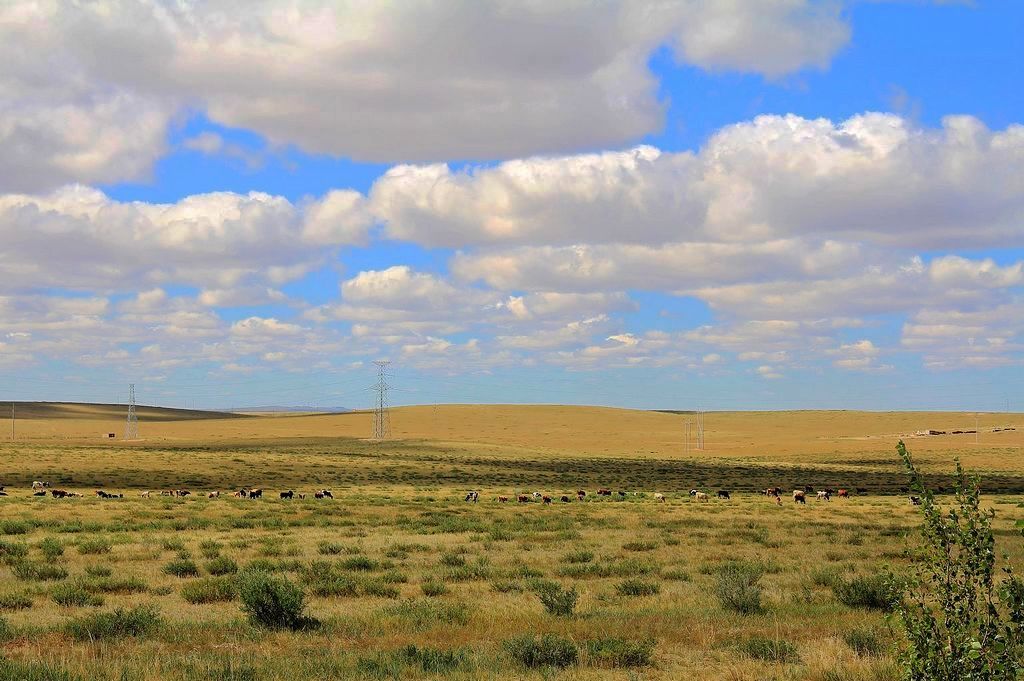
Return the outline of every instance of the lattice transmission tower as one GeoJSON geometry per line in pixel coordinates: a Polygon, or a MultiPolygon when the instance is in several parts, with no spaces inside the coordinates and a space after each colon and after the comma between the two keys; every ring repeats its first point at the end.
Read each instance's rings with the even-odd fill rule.
{"type": "Polygon", "coordinates": [[[130,384],[129,389],[128,409],[124,440],[135,440],[139,439],[138,422],[136,411],[135,384],[130,384]]]}
{"type": "Polygon", "coordinates": [[[378,360],[373,362],[377,366],[378,374],[378,382],[372,387],[377,392],[374,414],[374,423],[373,440],[383,440],[390,436],[390,418],[387,392],[390,387],[387,382],[386,370],[391,361],[378,360]]]}

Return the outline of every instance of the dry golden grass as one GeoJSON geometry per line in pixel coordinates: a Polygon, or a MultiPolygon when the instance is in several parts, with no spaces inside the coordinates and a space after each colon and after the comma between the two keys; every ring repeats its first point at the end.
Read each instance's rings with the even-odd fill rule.
{"type": "MultiPolygon", "coordinates": [[[[891,651],[858,656],[842,639],[853,628],[872,628],[885,647],[893,639],[879,611],[842,606],[827,585],[832,578],[908,569],[918,515],[897,490],[902,481],[893,449],[898,436],[923,428],[973,427],[973,416],[945,414],[875,414],[851,412],[709,413],[708,452],[682,453],[680,415],[599,408],[527,406],[445,406],[395,409],[391,415],[395,441],[368,443],[369,414],[211,418],[166,412],[143,414],[141,442],[106,441],[96,435],[122,431],[119,409],[75,407],[18,422],[22,440],[0,444],[0,481],[10,492],[0,503],[0,605],[11,594],[30,599],[31,607],[0,610],[10,630],[0,637],[2,656],[30,666],[0,670],[0,680],[20,678],[47,665],[83,679],[473,678],[882,680],[898,677],[891,651]],[[212,545],[243,567],[255,561],[307,587],[310,613],[322,626],[306,632],[273,632],[251,626],[236,601],[192,605],[182,597],[182,587],[209,577],[205,556],[212,545]],[[531,632],[566,635],[581,645],[597,637],[656,641],[651,666],[610,670],[584,662],[560,672],[526,669],[508,657],[502,642],[531,632]],[[63,630],[68,620],[141,602],[158,605],[165,623],[157,632],[140,639],[77,643],[63,630]],[[717,567],[730,559],[764,564],[764,612],[745,616],[725,611],[714,594],[717,567]],[[103,606],[59,606],[50,598],[57,583],[97,582],[85,570],[97,564],[146,585],[141,593],[105,593],[103,606]],[[871,495],[779,507],[751,491],[770,484],[871,487],[871,495]],[[581,595],[573,618],[545,614],[535,591],[538,579],[577,587],[581,595]],[[457,653],[459,664],[438,674],[405,662],[398,651],[408,644],[457,653]],[[126,494],[122,500],[33,498],[27,486],[36,479],[90,494],[96,487],[126,494]],[[799,661],[776,663],[752,658],[740,649],[753,636],[792,644],[799,661]],[[356,595],[318,596],[308,581],[329,568],[350,576],[356,595]],[[54,582],[19,579],[14,572],[18,560],[61,565],[70,575],[54,582]],[[263,500],[207,499],[200,493],[252,485],[266,489],[263,500]],[[537,490],[555,496],[553,505],[498,503],[496,497],[537,490]],[[200,566],[201,577],[173,577],[163,567],[185,553],[200,566]],[[686,492],[691,487],[733,490],[733,500],[695,503],[686,492]],[[195,493],[186,499],[140,498],[139,490],[186,487],[195,493]],[[618,589],[629,578],[657,585],[657,595],[623,596],[618,589]],[[40,544],[49,537],[63,544],[64,555],[46,559],[40,544]],[[594,501],[599,485],[638,493],[594,501]],[[324,486],[334,490],[335,500],[313,500],[309,493],[324,486]],[[424,596],[423,583],[444,583],[444,595],[424,596]],[[345,567],[352,557],[369,559],[369,571],[345,567]],[[277,498],[284,488],[307,494],[305,500],[277,498]],[[480,503],[463,502],[466,489],[480,489],[480,503]],[[585,504],[571,496],[579,486],[591,491],[585,504]]],[[[909,446],[932,472],[948,472],[954,455],[986,474],[987,503],[996,505],[999,544],[1016,566],[1024,565],[1024,543],[1013,524],[1024,517],[1020,496],[998,490],[1024,491],[1020,462],[1021,431],[982,434],[978,447],[968,435],[912,438],[909,446]]],[[[980,419],[983,427],[1014,425],[1013,417],[991,415],[980,419]]]]}

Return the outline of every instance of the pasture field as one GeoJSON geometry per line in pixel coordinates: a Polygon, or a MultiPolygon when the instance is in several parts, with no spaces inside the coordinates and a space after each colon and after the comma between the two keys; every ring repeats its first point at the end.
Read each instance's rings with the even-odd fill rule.
{"type": "MultiPolygon", "coordinates": [[[[106,442],[98,434],[122,430],[115,409],[95,408],[57,419],[47,408],[19,424],[21,440],[0,444],[0,540],[0,679],[547,679],[743,679],[876,680],[897,678],[892,639],[873,578],[886,572],[907,573],[916,550],[918,514],[898,489],[905,484],[893,449],[898,436],[924,428],[974,427],[967,415],[822,412],[708,415],[709,451],[681,454],[679,415],[589,408],[465,406],[398,409],[391,414],[396,439],[378,444],[359,439],[369,428],[369,415],[233,417],[161,412],[142,419],[140,443],[106,442]],[[243,614],[239,585],[262,572],[289,580],[305,592],[307,621],[295,630],[258,627],[243,614]],[[755,489],[804,485],[868,489],[850,498],[778,506],[755,489]],[[73,500],[31,496],[33,479],[87,495],[73,500]],[[263,499],[205,498],[204,492],[261,486],[263,499]],[[696,502],[689,488],[730,489],[732,499],[696,502]],[[554,496],[553,504],[516,503],[515,495],[536,490],[554,496]],[[191,489],[188,498],[139,497],[140,490],[191,489]],[[566,588],[579,595],[571,615],[552,613],[567,601],[566,588]],[[594,498],[599,486],[631,493],[594,498]],[[279,490],[304,492],[306,499],[280,499],[279,490]],[[312,499],[318,488],[331,488],[335,499],[312,499]],[[97,499],[94,489],[124,494],[124,498],[97,499]],[[463,501],[467,489],[481,490],[478,504],[463,501]]],[[[999,548],[1018,569],[1024,564],[1024,542],[1015,524],[1024,518],[1021,430],[982,433],[977,444],[962,435],[907,439],[908,445],[939,487],[957,455],[983,477],[986,504],[995,507],[999,548]]],[[[981,416],[982,427],[1015,427],[1013,414],[981,416]]]]}

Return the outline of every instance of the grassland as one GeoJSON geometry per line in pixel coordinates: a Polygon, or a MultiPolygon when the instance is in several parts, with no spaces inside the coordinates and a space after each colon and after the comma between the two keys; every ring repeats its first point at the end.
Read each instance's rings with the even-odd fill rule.
{"type": "MultiPolygon", "coordinates": [[[[891,632],[880,609],[857,589],[858,578],[907,570],[915,549],[917,515],[898,490],[904,483],[892,450],[898,437],[922,428],[973,428],[974,415],[823,412],[710,414],[707,452],[681,453],[681,415],[570,407],[446,406],[393,411],[394,440],[378,444],[359,439],[371,429],[367,414],[208,418],[203,413],[143,415],[141,442],[106,441],[102,434],[121,431],[117,408],[88,408],[68,418],[49,418],[47,408],[18,423],[20,440],[0,445],[0,479],[10,494],[0,500],[0,648],[0,679],[558,678],[567,679],[896,679],[891,632]],[[302,586],[314,625],[292,632],[253,625],[241,611],[236,576],[249,570],[267,571],[302,586]],[[800,485],[868,488],[855,498],[777,506],[753,490],[800,485]],[[564,668],[527,666],[546,650],[516,638],[546,633],[568,638],[576,661],[564,668]],[[760,575],[761,605],[742,615],[723,603],[747,593],[726,577],[734,567],[760,575]],[[151,626],[99,628],[90,617],[142,605],[156,607],[151,626]],[[90,494],[96,488],[125,494],[120,499],[32,497],[29,486],[34,479],[90,494]],[[540,596],[574,587],[579,598],[571,617],[548,613],[540,596]],[[553,505],[498,503],[495,497],[537,490],[556,496],[553,505]],[[265,499],[205,498],[200,492],[262,486],[265,499]],[[689,488],[732,490],[730,501],[693,502],[689,488]],[[140,498],[139,491],[188,487],[192,496],[140,498]],[[632,492],[627,497],[592,498],[598,486],[632,492]],[[335,499],[311,499],[310,491],[331,488],[335,499]],[[480,489],[480,503],[463,502],[466,489],[480,489]],[[306,499],[279,500],[284,489],[305,493],[306,499]],[[579,487],[592,492],[584,503],[571,496],[579,487]]],[[[996,508],[1000,548],[1016,566],[1024,565],[1024,545],[1014,523],[1024,517],[1020,430],[968,436],[910,438],[910,446],[940,486],[956,455],[983,475],[987,502],[996,508]]],[[[1013,415],[982,415],[982,430],[1015,425],[1013,415]]],[[[555,644],[547,661],[567,661],[569,653],[555,644]]]]}

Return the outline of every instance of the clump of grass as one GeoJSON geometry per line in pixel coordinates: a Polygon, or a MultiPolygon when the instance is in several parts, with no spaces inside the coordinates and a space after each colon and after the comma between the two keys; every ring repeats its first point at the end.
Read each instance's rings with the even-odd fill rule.
{"type": "Polygon", "coordinates": [[[647,541],[631,541],[623,545],[624,550],[636,552],[642,552],[651,551],[657,548],[658,546],[657,542],[647,541]]]}
{"type": "Polygon", "coordinates": [[[379,564],[375,561],[364,555],[356,555],[341,561],[340,565],[345,569],[355,571],[373,571],[379,569],[379,564]]]}
{"type": "Polygon", "coordinates": [[[448,567],[461,567],[466,565],[466,560],[464,555],[457,553],[447,552],[441,555],[440,562],[441,564],[448,567]]]}
{"type": "Polygon", "coordinates": [[[417,668],[427,674],[445,675],[458,669],[465,662],[467,655],[463,650],[443,650],[427,647],[421,647],[411,644],[403,648],[368,658],[360,658],[357,664],[357,669],[361,674],[377,678],[402,678],[407,675],[404,670],[409,667],[417,668]]]}
{"type": "Polygon", "coordinates": [[[734,561],[725,563],[720,566],[716,575],[715,594],[723,608],[744,615],[756,614],[764,610],[761,601],[763,591],[759,583],[763,573],[763,567],[758,563],[734,561]]]}
{"type": "Polygon", "coordinates": [[[318,545],[318,552],[322,555],[337,555],[343,553],[346,547],[342,544],[334,542],[322,541],[318,545]]]}
{"type": "Polygon", "coordinates": [[[162,570],[164,573],[182,578],[191,577],[199,576],[199,568],[192,560],[188,559],[177,558],[165,564],[162,570]]]}
{"type": "Polygon", "coordinates": [[[639,641],[632,641],[619,638],[609,637],[589,640],[584,645],[588,664],[599,667],[612,668],[626,668],[647,666],[651,664],[651,660],[656,644],[652,638],[639,641]]]}
{"type": "Polygon", "coordinates": [[[0,522],[0,533],[7,535],[22,535],[27,534],[31,531],[32,527],[28,522],[17,520],[5,520],[0,522]]]}
{"type": "Polygon", "coordinates": [[[8,564],[18,561],[27,556],[28,552],[28,545],[23,543],[0,541],[0,560],[8,564]]]}
{"type": "Polygon", "coordinates": [[[442,596],[448,592],[448,588],[443,582],[435,580],[428,580],[421,583],[421,591],[425,596],[432,597],[442,596]]]}
{"type": "Polygon", "coordinates": [[[313,621],[305,615],[305,595],[302,589],[288,579],[257,570],[240,573],[238,579],[239,595],[243,604],[243,608],[253,624],[272,629],[302,629],[311,625],[313,621]]]}
{"type": "Polygon", "coordinates": [[[409,583],[408,575],[395,569],[389,569],[380,575],[379,580],[382,582],[390,584],[400,584],[409,583]]]}
{"type": "Polygon", "coordinates": [[[572,640],[558,635],[549,633],[538,637],[527,635],[506,640],[503,645],[506,652],[518,663],[528,668],[540,668],[544,667],[563,668],[577,664],[579,657],[578,648],[572,640]]]}
{"type": "Polygon", "coordinates": [[[110,553],[112,549],[112,545],[110,541],[101,537],[83,540],[78,543],[77,549],[80,554],[85,555],[97,555],[110,553]]]}
{"type": "MultiPolygon", "coordinates": [[[[0,680],[5,681],[81,681],[81,677],[74,675],[70,672],[55,665],[37,662],[21,662],[5,659],[0,659],[0,680]]],[[[4,626],[0,619],[0,641],[4,638],[4,626]]]]}
{"type": "Polygon", "coordinates": [[[238,565],[234,560],[227,556],[218,556],[208,561],[205,565],[207,572],[214,576],[219,576],[233,574],[238,571],[238,565]]]}
{"type": "Polygon", "coordinates": [[[121,594],[140,593],[148,590],[148,585],[140,578],[135,576],[119,577],[108,577],[93,577],[84,579],[80,582],[86,589],[94,593],[112,593],[121,594]]]}
{"type": "Polygon", "coordinates": [[[520,593],[526,590],[521,582],[513,580],[496,580],[491,583],[491,590],[500,593],[520,593]]]}
{"type": "Polygon", "coordinates": [[[313,595],[324,597],[355,597],[358,593],[358,581],[350,575],[340,571],[335,564],[324,561],[312,561],[301,573],[301,579],[313,595]]]}
{"type": "Polygon", "coordinates": [[[656,583],[638,579],[627,579],[616,585],[616,590],[619,595],[637,597],[654,595],[660,593],[660,585],[656,583]]]}
{"type": "Polygon", "coordinates": [[[31,608],[33,604],[33,600],[28,593],[10,592],[8,593],[0,594],[0,610],[17,610],[31,608]]]}
{"type": "Polygon", "coordinates": [[[42,563],[23,560],[12,565],[12,571],[17,578],[26,581],[53,581],[65,579],[68,575],[68,571],[63,567],[59,565],[48,563],[42,563]]]}
{"type": "Polygon", "coordinates": [[[181,592],[182,598],[191,604],[203,604],[217,602],[224,602],[234,600],[238,595],[238,588],[236,579],[232,576],[222,576],[220,577],[211,577],[191,582],[182,587],[181,592]]]}
{"type": "Polygon", "coordinates": [[[371,580],[364,583],[362,587],[363,595],[396,599],[400,596],[400,591],[398,587],[378,580],[371,580]]]}
{"type": "Polygon", "coordinates": [[[103,564],[93,564],[85,567],[85,571],[87,575],[95,577],[108,577],[112,575],[113,571],[111,566],[103,564]]]}
{"type": "Polygon", "coordinates": [[[798,663],[800,659],[796,647],[791,643],[783,639],[772,639],[761,637],[753,637],[736,645],[737,650],[741,653],[755,659],[782,664],[791,663],[798,663]]]}
{"type": "Polygon", "coordinates": [[[441,600],[406,600],[383,609],[384,614],[396,617],[404,621],[414,629],[424,629],[435,626],[462,626],[468,623],[470,611],[464,603],[441,600]]]}
{"type": "Polygon", "coordinates": [[[533,586],[547,613],[554,616],[569,617],[573,615],[579,596],[576,588],[565,589],[555,582],[538,582],[533,586]]]}
{"type": "Polygon", "coordinates": [[[46,559],[51,562],[63,555],[65,549],[62,543],[58,539],[51,537],[47,537],[38,544],[38,547],[46,559]]]}
{"type": "Polygon", "coordinates": [[[80,641],[91,641],[132,637],[143,638],[152,634],[162,626],[162,618],[156,606],[151,604],[144,604],[130,608],[118,608],[112,611],[96,613],[71,620],[65,627],[68,634],[74,639],[80,641]]]}
{"type": "Polygon", "coordinates": [[[169,537],[161,540],[160,545],[163,550],[168,551],[180,551],[185,549],[185,544],[181,539],[174,537],[169,537]]]}
{"type": "Polygon", "coordinates": [[[832,585],[833,593],[840,602],[850,607],[883,610],[891,609],[896,599],[892,583],[892,578],[884,573],[875,575],[859,576],[846,580],[841,579],[832,585]]]}
{"type": "Polygon", "coordinates": [[[845,642],[858,656],[880,656],[885,648],[881,638],[876,630],[869,627],[863,628],[855,628],[848,631],[842,636],[845,642]]]}
{"type": "Polygon", "coordinates": [[[104,601],[102,597],[94,594],[88,590],[80,583],[64,583],[55,587],[51,594],[52,600],[59,605],[67,607],[101,606],[104,601]]]}
{"type": "Polygon", "coordinates": [[[569,553],[562,557],[562,561],[569,564],[591,563],[594,558],[594,552],[587,550],[578,550],[569,553]]]}
{"type": "Polygon", "coordinates": [[[209,539],[201,542],[199,546],[200,551],[204,558],[208,560],[212,560],[216,559],[220,556],[223,546],[221,543],[211,539],[209,539]]]}
{"type": "Polygon", "coordinates": [[[688,571],[678,568],[666,569],[661,574],[662,579],[685,582],[691,581],[692,577],[688,571]]]}

